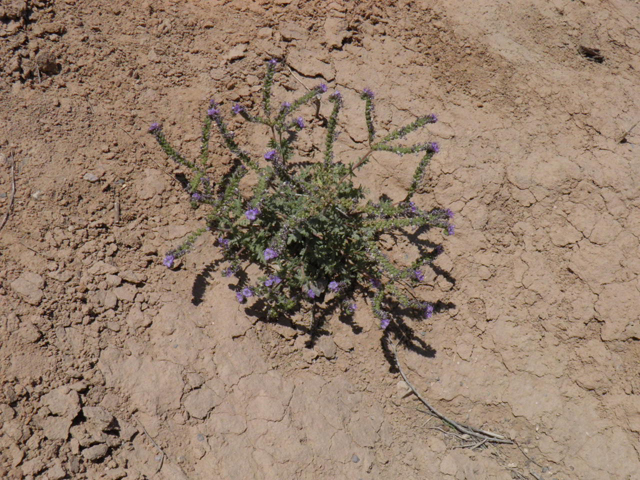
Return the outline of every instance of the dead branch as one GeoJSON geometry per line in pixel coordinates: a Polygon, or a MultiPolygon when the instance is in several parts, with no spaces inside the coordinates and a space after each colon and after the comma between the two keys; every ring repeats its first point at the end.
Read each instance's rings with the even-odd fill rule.
{"type": "MultiPolygon", "coordinates": [[[[435,416],[459,432],[476,438],[483,444],[487,443],[510,444],[514,444],[514,441],[501,435],[471,427],[457,422],[448,418],[440,413],[425,399],[421,395],[409,381],[400,364],[398,357],[396,344],[394,347],[394,357],[399,371],[405,382],[416,396],[427,408],[431,414],[435,416]]],[[[477,447],[480,444],[472,444],[477,447]]]]}

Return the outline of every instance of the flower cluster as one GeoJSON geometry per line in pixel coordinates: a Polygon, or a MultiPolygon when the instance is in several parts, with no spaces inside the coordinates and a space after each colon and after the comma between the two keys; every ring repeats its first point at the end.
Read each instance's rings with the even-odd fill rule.
{"type": "Polygon", "coordinates": [[[283,102],[272,111],[272,89],[279,62],[271,59],[267,65],[262,91],[261,112],[256,112],[240,104],[234,104],[229,110],[247,121],[265,126],[271,135],[262,153],[252,154],[242,149],[227,126],[222,105],[212,100],[204,120],[200,161],[191,162],[182,157],[168,142],[159,123],[153,123],[149,130],[169,157],[193,172],[189,187],[190,200],[207,209],[206,226],[193,233],[179,247],[168,252],[162,264],[173,269],[177,260],[192,249],[198,236],[207,231],[215,232],[223,257],[222,276],[234,277],[237,300],[242,303],[258,298],[270,317],[301,312],[313,316],[317,303],[334,302],[348,315],[357,311],[357,295],[370,295],[373,313],[383,331],[392,331],[399,306],[414,313],[416,318],[430,318],[434,313],[434,305],[418,299],[412,290],[426,280],[424,270],[442,251],[440,244],[409,264],[397,265],[380,248],[380,238],[386,234],[401,234],[411,229],[419,233],[435,227],[450,235],[454,235],[453,212],[448,209],[422,209],[414,198],[420,187],[428,164],[440,148],[434,141],[407,145],[397,144],[409,134],[437,121],[436,115],[425,115],[381,138],[375,133],[374,92],[367,87],[361,92],[368,135],[368,152],[359,158],[337,159],[334,151],[344,98],[337,90],[328,96],[331,112],[315,119],[304,115],[320,112],[320,99],[329,90],[324,82],[294,100],[283,102]],[[396,203],[385,196],[368,200],[366,191],[353,180],[359,169],[370,161],[374,152],[388,152],[400,155],[416,154],[420,156],[406,197],[396,203]],[[294,160],[297,131],[318,125],[326,129],[321,162],[307,156],[302,162],[294,160]],[[222,142],[233,157],[232,166],[219,185],[212,185],[210,179],[215,165],[208,161],[209,143],[212,127],[217,127],[222,142]],[[250,279],[238,273],[250,264],[257,265],[263,273],[250,279]],[[253,190],[247,195],[241,185],[248,173],[252,173],[253,190]]]}

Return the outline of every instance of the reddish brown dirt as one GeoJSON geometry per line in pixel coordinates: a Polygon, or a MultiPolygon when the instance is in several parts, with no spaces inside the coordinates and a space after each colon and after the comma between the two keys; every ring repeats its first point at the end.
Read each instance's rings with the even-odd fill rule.
{"type": "MultiPolygon", "coordinates": [[[[630,0],[324,2],[316,0],[237,1],[1,0],[0,15],[0,221],[9,210],[15,178],[15,202],[0,236],[0,478],[14,479],[325,479],[386,478],[499,479],[640,479],[640,405],[640,128],[629,131],[640,118],[640,5],[630,0]],[[363,303],[354,320],[359,332],[333,318],[315,349],[305,348],[306,336],[285,325],[259,322],[236,303],[227,285],[212,273],[202,300],[195,306],[192,287],[216,252],[210,237],[203,239],[175,272],[162,267],[162,255],[200,223],[174,176],[179,171],[164,157],[145,130],[157,120],[182,151],[190,155],[198,149],[199,123],[209,98],[250,105],[257,97],[265,61],[273,56],[287,60],[278,74],[289,90],[277,90],[284,98],[324,80],[347,97],[339,154],[348,155],[366,138],[356,93],[367,86],[377,93],[377,118],[383,131],[400,125],[420,114],[436,112],[441,120],[428,131],[441,146],[417,201],[424,207],[440,205],[456,211],[457,235],[445,239],[438,265],[451,276],[433,275],[421,294],[456,306],[415,327],[436,353],[431,357],[401,350],[400,359],[413,384],[440,410],[460,421],[516,438],[520,445],[467,448],[438,421],[424,414],[380,349],[381,331],[363,303]],[[604,62],[581,53],[580,47],[598,48],[604,62]]],[[[363,170],[363,181],[374,191],[400,196],[413,169],[381,156],[363,170]]],[[[228,161],[216,146],[216,159],[228,161]]]]}

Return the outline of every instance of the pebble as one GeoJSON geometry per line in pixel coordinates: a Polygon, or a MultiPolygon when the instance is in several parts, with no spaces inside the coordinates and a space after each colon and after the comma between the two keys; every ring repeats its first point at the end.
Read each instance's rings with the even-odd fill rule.
{"type": "Polygon", "coordinates": [[[87,406],[82,409],[83,413],[87,420],[89,422],[97,426],[101,431],[105,431],[112,427],[114,421],[114,417],[107,411],[102,407],[95,407],[87,406]]]}
{"type": "Polygon", "coordinates": [[[107,274],[105,278],[107,285],[108,285],[112,287],[116,287],[120,285],[122,281],[122,280],[119,276],[111,274],[107,274]]]}
{"type": "Polygon", "coordinates": [[[91,173],[86,173],[83,177],[83,179],[92,183],[97,182],[99,179],[95,174],[91,173]]]}
{"type": "Polygon", "coordinates": [[[103,458],[107,454],[108,450],[108,446],[104,444],[99,444],[88,448],[82,451],[82,454],[85,459],[91,461],[97,461],[103,458]]]}
{"type": "Polygon", "coordinates": [[[15,291],[27,302],[32,305],[39,305],[43,298],[43,293],[42,289],[45,284],[43,277],[37,274],[30,272],[25,272],[17,279],[11,283],[11,287],[15,291]]]}

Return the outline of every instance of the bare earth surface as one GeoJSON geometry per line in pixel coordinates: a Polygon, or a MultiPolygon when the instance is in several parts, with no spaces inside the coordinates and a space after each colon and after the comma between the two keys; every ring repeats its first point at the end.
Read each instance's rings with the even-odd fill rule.
{"type": "MultiPolygon", "coordinates": [[[[244,1],[4,0],[0,1],[0,220],[11,211],[0,237],[0,478],[13,479],[475,479],[640,479],[640,128],[629,131],[640,118],[640,4],[631,0],[380,1],[352,2],[309,0],[244,1]],[[182,171],[165,158],[146,131],[150,122],[161,121],[168,136],[187,155],[197,154],[201,121],[209,98],[216,98],[227,112],[235,101],[256,105],[266,60],[281,58],[279,100],[290,100],[322,80],[345,95],[340,154],[351,161],[367,140],[358,93],[366,86],[376,91],[379,128],[388,132],[421,114],[436,113],[441,121],[428,129],[428,138],[441,144],[416,201],[424,208],[440,206],[456,211],[456,236],[439,239],[445,250],[420,295],[453,305],[414,328],[434,352],[427,356],[400,348],[399,359],[412,384],[441,411],[454,419],[515,439],[519,445],[466,447],[443,423],[425,414],[381,349],[382,333],[363,298],[352,326],[333,317],[315,347],[306,348],[307,335],[285,324],[262,322],[236,302],[229,282],[206,268],[217,253],[209,236],[173,272],[162,265],[162,256],[201,223],[175,176],[182,171]]],[[[418,159],[378,157],[361,172],[370,191],[401,199],[418,159]]],[[[229,158],[216,145],[213,157],[223,164],[229,158]]]]}

